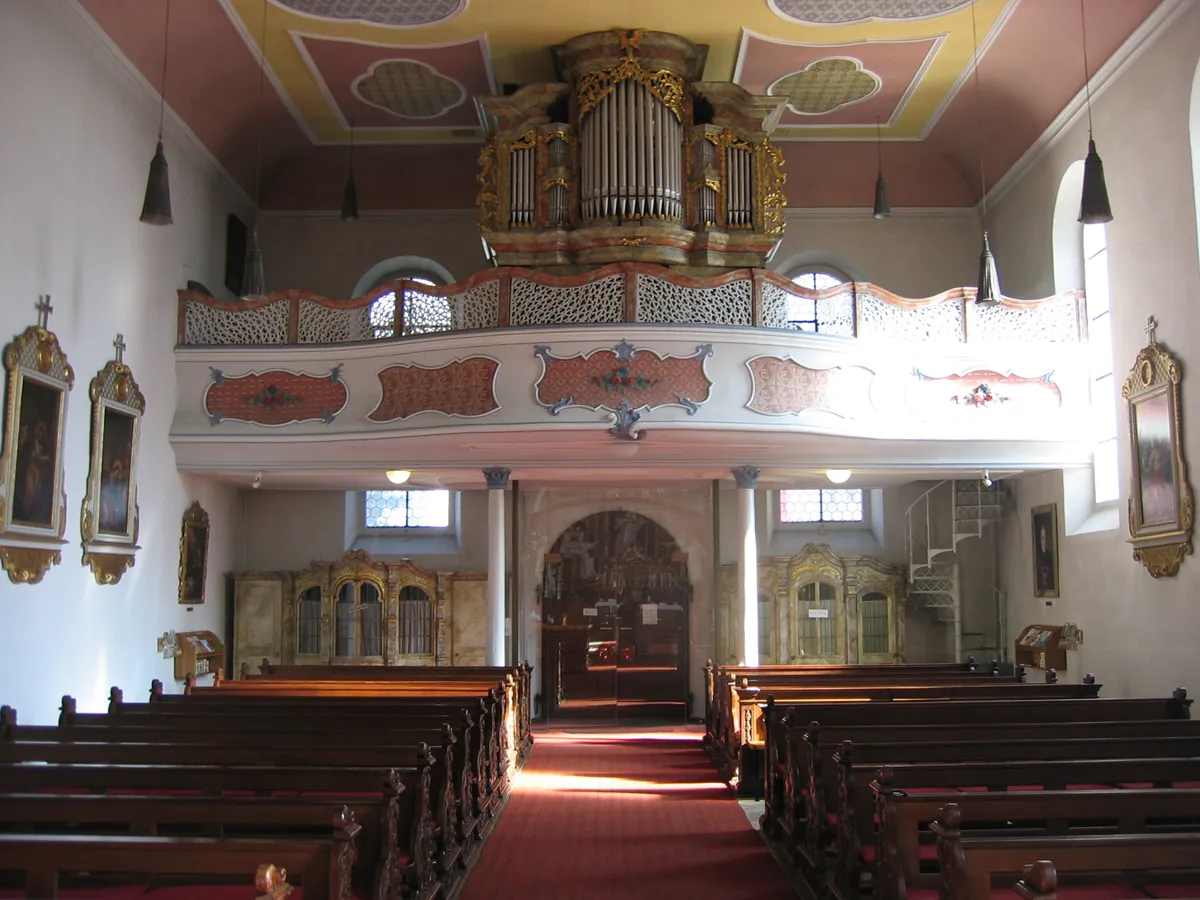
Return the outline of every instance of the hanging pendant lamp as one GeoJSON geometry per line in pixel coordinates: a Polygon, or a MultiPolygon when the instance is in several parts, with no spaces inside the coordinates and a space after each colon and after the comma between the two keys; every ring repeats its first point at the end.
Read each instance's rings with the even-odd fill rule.
{"type": "Polygon", "coordinates": [[[165,19],[162,79],[160,83],[160,119],[156,151],[150,164],[142,212],[140,216],[140,222],[155,225],[169,225],[173,223],[170,195],[168,166],[163,147],[163,127],[165,115],[165,97],[168,51],[170,12],[170,0],[167,0],[165,19]]]}
{"type": "Polygon", "coordinates": [[[887,219],[891,217],[891,210],[886,182],[884,178],[882,166],[882,146],[880,121],[877,116],[878,177],[875,188],[875,199],[873,213],[874,219],[887,219]]]}
{"type": "Polygon", "coordinates": [[[266,296],[263,260],[258,234],[258,220],[261,207],[261,145],[266,53],[265,39],[268,9],[267,0],[264,0],[260,38],[260,84],[258,108],[260,117],[256,129],[255,206],[256,221],[250,231],[246,249],[243,282],[241,294],[242,298],[266,296]]]}
{"type": "Polygon", "coordinates": [[[998,273],[994,257],[991,251],[986,229],[987,221],[987,187],[982,128],[981,95],[979,65],[979,48],[975,10],[975,2],[971,3],[971,11],[973,42],[973,61],[976,101],[977,135],[979,150],[981,193],[981,220],[984,227],[979,266],[979,275],[975,303],[981,306],[990,306],[999,304],[1001,294],[998,273]]]}
{"type": "Polygon", "coordinates": [[[1084,7],[1084,0],[1080,0],[1082,45],[1085,76],[1085,91],[1089,133],[1088,152],[1085,159],[1080,211],[1078,222],[1085,224],[1098,224],[1110,222],[1113,218],[1105,180],[1102,161],[1097,152],[1095,142],[1092,136],[1092,122],[1090,100],[1090,74],[1087,57],[1086,22],[1084,7]]]}
{"type": "Polygon", "coordinates": [[[354,127],[351,123],[350,131],[351,142],[350,147],[350,166],[346,183],[344,187],[341,215],[342,220],[347,222],[356,221],[359,217],[357,190],[354,178],[354,127]]]}

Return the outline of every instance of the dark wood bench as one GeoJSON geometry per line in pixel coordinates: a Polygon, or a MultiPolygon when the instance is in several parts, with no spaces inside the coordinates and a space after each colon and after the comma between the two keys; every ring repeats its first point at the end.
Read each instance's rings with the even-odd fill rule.
{"type": "Polygon", "coordinates": [[[359,827],[348,809],[341,809],[334,818],[330,838],[236,838],[119,836],[0,833],[0,870],[23,873],[27,896],[40,899],[56,897],[61,876],[75,872],[93,876],[109,873],[131,874],[137,877],[183,876],[218,881],[252,884],[259,866],[266,861],[286,870],[291,878],[300,880],[306,899],[335,900],[351,896],[351,869],[359,827]]]}
{"type": "MultiPolygon", "coordinates": [[[[1050,894],[1066,900],[1076,895],[1064,888],[1064,874],[1089,887],[1082,896],[1097,896],[1096,885],[1118,885],[1126,887],[1129,896],[1162,896],[1153,887],[1170,883],[1175,889],[1166,896],[1200,897],[1200,833],[1170,834],[1084,835],[1049,837],[968,837],[961,833],[961,809],[955,804],[948,804],[933,829],[938,836],[938,857],[942,866],[942,883],[939,893],[941,900],[979,900],[993,896],[993,886],[1011,884],[1014,876],[1022,877],[1016,893],[1031,900],[1047,900],[1050,894]],[[1031,859],[1052,862],[1054,874],[1050,879],[1048,869],[1025,871],[1031,859]]],[[[906,893],[911,900],[933,899],[934,894],[917,890],[906,893]]]]}
{"type": "Polygon", "coordinates": [[[1041,837],[1081,833],[1114,834],[1200,831],[1200,790],[1137,790],[1008,792],[946,792],[907,794],[877,780],[872,785],[875,798],[875,840],[863,858],[870,868],[872,900],[900,900],[914,889],[937,889],[941,879],[934,834],[929,828],[947,804],[956,803],[961,813],[961,831],[964,836],[1041,837]]]}

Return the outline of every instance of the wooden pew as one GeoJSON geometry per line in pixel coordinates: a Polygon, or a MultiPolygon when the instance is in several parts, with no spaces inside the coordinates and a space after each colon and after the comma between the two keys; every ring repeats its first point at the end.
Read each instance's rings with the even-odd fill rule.
{"type": "Polygon", "coordinates": [[[343,809],[335,816],[331,836],[324,841],[311,838],[237,838],[116,836],[0,833],[0,870],[25,873],[26,894],[34,898],[56,898],[61,875],[72,873],[130,873],[137,876],[202,876],[249,883],[264,859],[286,869],[293,878],[299,875],[306,899],[335,900],[351,896],[351,868],[359,827],[349,810],[343,809]]]}
{"type": "Polygon", "coordinates": [[[960,808],[963,836],[1041,837],[1077,833],[1129,833],[1177,831],[1200,831],[1200,790],[1140,790],[1009,792],[966,793],[962,792],[906,794],[878,781],[872,783],[877,821],[874,844],[866,858],[871,868],[871,892],[873,900],[900,900],[915,889],[936,890],[941,880],[941,869],[922,871],[922,862],[936,864],[936,845],[922,842],[922,836],[935,837],[928,829],[947,804],[954,803],[960,808]]]}
{"type": "MultiPolygon", "coordinates": [[[[933,829],[938,836],[938,857],[942,867],[941,897],[945,900],[983,900],[992,896],[993,884],[1011,883],[1012,875],[1023,875],[1017,893],[1033,900],[1055,895],[1066,900],[1070,895],[1061,889],[1065,872],[1087,884],[1127,885],[1133,897],[1145,887],[1150,887],[1167,883],[1191,885],[1191,896],[1200,896],[1200,833],[1168,834],[1082,835],[1051,837],[968,837],[961,834],[961,809],[955,804],[948,804],[933,829]],[[1024,868],[1032,858],[1053,863],[1053,879],[1047,869],[1029,871],[1024,868]],[[1022,883],[1028,893],[1019,891],[1022,883]]],[[[1188,893],[1174,893],[1170,896],[1184,896],[1188,893]]]]}
{"type": "Polygon", "coordinates": [[[96,794],[161,796],[165,802],[180,797],[198,797],[264,799],[274,803],[275,798],[297,796],[331,798],[346,804],[372,803],[378,811],[380,841],[392,857],[388,885],[402,881],[413,895],[433,896],[442,888],[432,888],[447,879],[438,864],[438,835],[430,798],[429,766],[415,777],[403,770],[368,767],[225,765],[134,765],[95,761],[88,763],[47,765],[35,762],[0,762],[0,798],[20,794],[96,794]],[[400,852],[394,854],[391,835],[400,852]]]}

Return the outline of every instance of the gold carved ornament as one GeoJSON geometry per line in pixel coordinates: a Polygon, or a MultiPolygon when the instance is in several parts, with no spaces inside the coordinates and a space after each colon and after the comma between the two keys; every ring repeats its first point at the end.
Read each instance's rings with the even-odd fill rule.
{"type": "Polygon", "coordinates": [[[1181,383],[1182,373],[1177,359],[1156,342],[1154,335],[1155,325],[1152,318],[1147,327],[1151,344],[1141,350],[1122,387],[1129,422],[1131,451],[1131,480],[1128,504],[1128,524],[1134,559],[1142,563],[1154,578],[1176,575],[1185,557],[1193,553],[1194,498],[1187,476],[1187,467],[1182,448],[1181,383]],[[1174,476],[1173,491],[1178,516],[1166,525],[1146,525],[1141,505],[1142,489],[1135,407],[1140,400],[1161,393],[1167,394],[1170,420],[1170,463],[1174,476]]]}
{"type": "Polygon", "coordinates": [[[632,79],[643,85],[653,96],[670,109],[680,122],[684,120],[684,101],[686,94],[686,82],[681,76],[666,70],[648,70],[632,55],[642,31],[620,34],[625,55],[617,65],[610,68],[586,73],[580,76],[577,86],[580,119],[611,93],[617,83],[632,79]]]}
{"type": "Polygon", "coordinates": [[[783,189],[786,179],[786,174],[783,170],[782,152],[765,137],[756,149],[757,162],[756,171],[757,203],[756,220],[761,223],[762,232],[770,235],[781,234],[785,227],[785,218],[786,196],[783,189]]]}
{"type": "Polygon", "coordinates": [[[479,228],[485,230],[495,231],[499,229],[498,197],[498,176],[496,164],[496,142],[494,138],[483,145],[479,155],[479,170],[477,174],[477,181],[479,188],[476,199],[479,228]]]}

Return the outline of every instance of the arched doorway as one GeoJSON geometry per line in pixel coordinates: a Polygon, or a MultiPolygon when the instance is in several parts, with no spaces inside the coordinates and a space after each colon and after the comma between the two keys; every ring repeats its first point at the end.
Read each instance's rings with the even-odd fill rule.
{"type": "Polygon", "coordinates": [[[579,519],[561,533],[545,558],[541,588],[545,622],[543,629],[543,696],[548,698],[547,711],[550,717],[567,718],[651,717],[684,719],[686,714],[689,635],[688,622],[691,592],[686,555],[669,532],[650,518],[629,510],[608,510],[579,519]]]}

